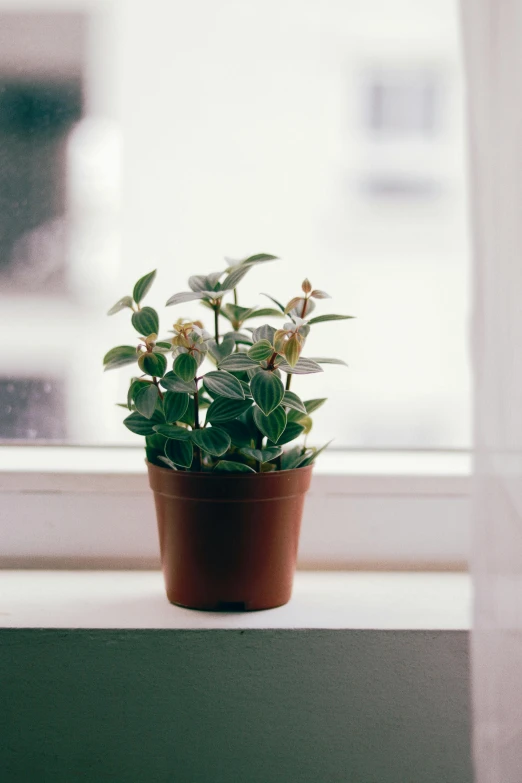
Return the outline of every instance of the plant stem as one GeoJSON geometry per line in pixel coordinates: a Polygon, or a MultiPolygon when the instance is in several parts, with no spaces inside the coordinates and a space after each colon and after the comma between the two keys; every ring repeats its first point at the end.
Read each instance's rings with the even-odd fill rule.
{"type": "Polygon", "coordinates": [[[276,471],[281,471],[282,469],[281,455],[280,455],[276,458],[275,462],[276,466],[276,471]]]}
{"type": "MultiPolygon", "coordinates": [[[[194,429],[200,429],[199,416],[199,391],[197,387],[197,380],[196,382],[196,390],[194,396],[194,429]]],[[[195,445],[194,448],[194,467],[195,471],[201,471],[201,452],[199,447],[195,445]]]]}
{"type": "Polygon", "coordinates": [[[288,372],[285,386],[285,390],[288,391],[290,390],[291,385],[292,375],[289,373],[288,372]]]}
{"type": "Polygon", "coordinates": [[[233,291],[234,303],[236,305],[238,305],[238,299],[237,290],[235,287],[233,291]]]}
{"type": "Polygon", "coordinates": [[[159,386],[159,383],[157,377],[154,376],[153,378],[153,382],[156,387],[157,387],[160,399],[163,400],[163,394],[159,386]]]}
{"type": "Polygon", "coordinates": [[[214,306],[214,317],[215,335],[215,339],[217,345],[219,342],[219,305],[214,306]]]}
{"type": "Polygon", "coordinates": [[[257,468],[259,473],[263,472],[262,471],[262,463],[263,462],[259,461],[257,463],[257,468]]]}

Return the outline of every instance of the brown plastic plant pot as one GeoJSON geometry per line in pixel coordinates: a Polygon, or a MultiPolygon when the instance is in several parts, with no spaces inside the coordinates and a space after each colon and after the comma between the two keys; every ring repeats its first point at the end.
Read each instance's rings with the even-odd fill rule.
{"type": "Polygon", "coordinates": [[[172,603],[195,609],[215,611],[243,611],[267,609],[283,605],[291,598],[304,500],[311,481],[312,466],[287,471],[231,474],[176,471],[147,463],[150,483],[155,499],[162,567],[168,600],[172,603]]]}

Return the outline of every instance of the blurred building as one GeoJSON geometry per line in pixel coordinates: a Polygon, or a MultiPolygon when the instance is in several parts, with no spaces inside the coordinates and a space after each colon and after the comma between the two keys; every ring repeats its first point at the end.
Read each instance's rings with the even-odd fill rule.
{"type": "Polygon", "coordinates": [[[335,296],[333,311],[358,315],[356,321],[342,327],[326,325],[311,338],[308,355],[341,355],[351,368],[299,381],[305,397],[327,392],[333,401],[317,415],[315,438],[358,447],[459,447],[470,443],[470,414],[467,334],[468,282],[462,83],[456,5],[452,0],[285,1],[171,3],[39,1],[37,12],[0,1],[0,313],[4,334],[17,335],[6,349],[0,387],[0,437],[66,439],[75,442],[138,442],[121,428],[121,411],[112,404],[124,396],[125,376],[102,375],[100,360],[106,348],[134,339],[124,314],[108,322],[103,313],[142,274],[158,266],[163,280],[151,302],[161,308],[166,293],[184,289],[187,275],[219,268],[223,255],[239,256],[264,249],[286,259],[269,272],[252,273],[244,288],[253,303],[266,288],[289,299],[305,274],[335,296]]]}

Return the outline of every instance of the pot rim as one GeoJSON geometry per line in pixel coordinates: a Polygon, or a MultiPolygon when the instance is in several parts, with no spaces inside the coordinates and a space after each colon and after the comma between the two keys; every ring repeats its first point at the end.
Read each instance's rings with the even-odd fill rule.
{"type": "Polygon", "coordinates": [[[221,480],[253,480],[257,477],[263,477],[262,480],[266,480],[266,477],[270,477],[295,474],[308,469],[312,470],[314,466],[314,462],[310,465],[287,470],[277,471],[272,471],[264,473],[254,472],[255,473],[239,472],[235,473],[207,471],[174,471],[170,468],[156,465],[145,459],[144,462],[149,467],[169,475],[176,474],[183,476],[189,475],[196,477],[207,478],[211,477],[215,479],[217,476],[221,480]]]}

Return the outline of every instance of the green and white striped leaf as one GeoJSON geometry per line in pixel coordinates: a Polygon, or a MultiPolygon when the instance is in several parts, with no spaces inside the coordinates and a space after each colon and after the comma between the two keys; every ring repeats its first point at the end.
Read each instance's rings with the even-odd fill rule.
{"type": "Polygon", "coordinates": [[[245,464],[237,462],[225,460],[222,460],[218,462],[214,468],[214,472],[239,473],[256,473],[252,468],[245,464]]]}
{"type": "Polygon", "coordinates": [[[181,353],[176,358],[174,362],[173,369],[174,373],[182,380],[186,382],[192,381],[195,377],[198,366],[194,357],[188,353],[181,353]]]}
{"type": "Polygon", "coordinates": [[[147,353],[149,352],[140,354],[138,360],[138,364],[144,373],[150,376],[161,378],[165,372],[167,365],[167,360],[163,354],[155,353],[147,353]]]}
{"type": "Polygon", "coordinates": [[[193,442],[202,449],[213,456],[222,456],[230,448],[231,442],[230,435],[223,429],[216,427],[209,427],[202,429],[196,429],[191,432],[191,437],[193,442]]]}
{"type": "Polygon", "coordinates": [[[255,460],[261,463],[266,463],[276,458],[282,454],[282,448],[278,447],[268,447],[260,450],[246,447],[241,449],[242,454],[255,460]]]}
{"type": "Polygon", "coordinates": [[[269,438],[272,442],[277,443],[285,430],[287,419],[286,414],[283,408],[279,407],[272,411],[269,415],[265,415],[261,409],[256,407],[253,414],[255,424],[262,434],[269,438]]]}
{"type": "Polygon", "coordinates": [[[217,397],[207,410],[206,421],[212,424],[228,421],[236,419],[247,410],[252,404],[251,400],[245,400],[233,399],[221,397],[217,397]]]}
{"type": "Polygon", "coordinates": [[[189,403],[189,395],[186,393],[182,393],[167,391],[164,396],[163,403],[163,408],[166,422],[170,423],[178,421],[182,418],[187,410],[189,403]]]}
{"type": "Polygon", "coordinates": [[[234,399],[244,399],[245,395],[243,389],[239,380],[229,373],[221,370],[220,371],[210,372],[205,375],[203,379],[204,386],[211,394],[234,399]]]}
{"type": "Polygon", "coordinates": [[[307,412],[305,405],[298,395],[291,391],[285,391],[282,402],[283,407],[284,406],[306,414],[307,412]]]}
{"type": "Polygon", "coordinates": [[[269,415],[272,411],[278,407],[283,398],[285,389],[282,382],[273,372],[262,370],[256,373],[250,382],[250,387],[252,395],[257,405],[265,415],[269,415]]]}
{"type": "Polygon", "coordinates": [[[222,284],[223,289],[234,289],[248,272],[250,267],[247,265],[238,265],[232,269],[224,280],[222,284]]]}
{"type": "Polygon", "coordinates": [[[247,316],[244,320],[249,320],[253,318],[264,317],[284,317],[284,313],[279,310],[272,308],[259,308],[259,309],[251,311],[251,314],[247,316]]]}
{"type": "Polygon", "coordinates": [[[352,319],[355,317],[345,315],[325,314],[326,315],[317,316],[307,321],[308,324],[311,325],[324,322],[352,319]]]}
{"type": "Polygon", "coordinates": [[[139,311],[132,314],[131,322],[134,327],[139,334],[146,337],[149,335],[153,334],[157,335],[159,328],[159,318],[156,310],[150,307],[144,307],[139,311]]]}
{"type": "Polygon", "coordinates": [[[307,361],[313,361],[319,364],[327,364],[344,366],[348,366],[347,363],[342,360],[334,358],[314,357],[307,361]]]}
{"type": "Polygon", "coordinates": [[[274,340],[276,332],[276,329],[268,324],[263,324],[255,329],[252,334],[252,338],[254,343],[258,342],[262,340],[266,340],[272,345],[274,344],[274,340]]]}
{"type": "Polygon", "coordinates": [[[156,270],[155,270],[140,278],[137,282],[134,287],[133,294],[133,299],[138,305],[145,296],[149,290],[155,278],[156,274],[156,270]]]}
{"type": "Polygon", "coordinates": [[[169,439],[165,445],[165,456],[176,465],[187,468],[191,467],[193,459],[193,447],[190,440],[185,440],[185,441],[169,439]]]}
{"type": "Polygon", "coordinates": [[[141,384],[142,388],[137,391],[134,396],[134,401],[137,411],[148,419],[152,417],[156,408],[156,404],[158,400],[159,394],[157,387],[153,384],[141,384]]]}
{"type": "MultiPolygon", "coordinates": [[[[285,429],[282,435],[275,441],[279,446],[283,445],[292,441],[298,437],[304,432],[305,428],[300,424],[296,422],[288,421],[285,429]]],[[[271,442],[275,439],[270,438],[271,442]]]]}
{"type": "Polygon", "coordinates": [[[256,362],[260,362],[265,360],[269,358],[274,352],[273,347],[269,340],[263,339],[258,342],[254,343],[251,348],[249,348],[247,353],[250,358],[256,362]]]}
{"type": "Polygon", "coordinates": [[[198,300],[202,298],[209,298],[203,296],[203,292],[194,292],[182,292],[174,295],[169,298],[166,303],[166,306],[176,305],[182,303],[198,300]]]}
{"type": "Polygon", "coordinates": [[[284,452],[281,459],[281,470],[289,470],[297,468],[302,461],[307,455],[302,445],[299,445],[284,452]]]}
{"type": "Polygon", "coordinates": [[[189,440],[191,436],[191,432],[185,428],[172,424],[155,424],[153,430],[157,433],[167,438],[177,440],[189,440]]]}
{"type": "Polygon", "coordinates": [[[185,392],[190,394],[194,394],[196,390],[196,385],[195,381],[186,382],[180,379],[173,371],[170,371],[165,374],[161,380],[161,385],[169,391],[176,392],[185,392]]]}
{"type": "Polygon", "coordinates": [[[233,335],[225,335],[221,343],[216,343],[215,340],[210,340],[208,344],[210,353],[218,363],[222,361],[234,351],[236,342],[233,335]]]}
{"type": "Polygon", "coordinates": [[[278,257],[270,254],[264,253],[260,253],[252,255],[246,258],[241,261],[241,265],[247,265],[263,263],[268,262],[274,260],[278,260],[278,257]]]}
{"type": "Polygon", "coordinates": [[[281,362],[278,366],[279,369],[289,374],[309,374],[323,372],[321,366],[314,360],[302,357],[301,357],[293,368],[285,361],[281,362]]]}
{"type": "Polygon", "coordinates": [[[131,346],[117,346],[107,352],[103,359],[104,369],[106,370],[113,369],[133,363],[137,361],[138,355],[135,347],[131,346]]]}
{"type": "Polygon", "coordinates": [[[106,315],[112,315],[126,308],[132,309],[133,301],[132,297],[128,296],[124,296],[117,302],[111,308],[106,315]]]}
{"type": "Polygon", "coordinates": [[[256,362],[245,353],[234,353],[219,362],[219,368],[223,370],[233,371],[237,372],[247,370],[250,368],[257,367],[258,363],[256,362]]]}
{"type": "Polygon", "coordinates": [[[126,427],[133,433],[144,436],[149,435],[153,435],[155,432],[155,428],[159,423],[160,418],[155,413],[150,420],[137,412],[132,412],[123,422],[126,427]]]}

